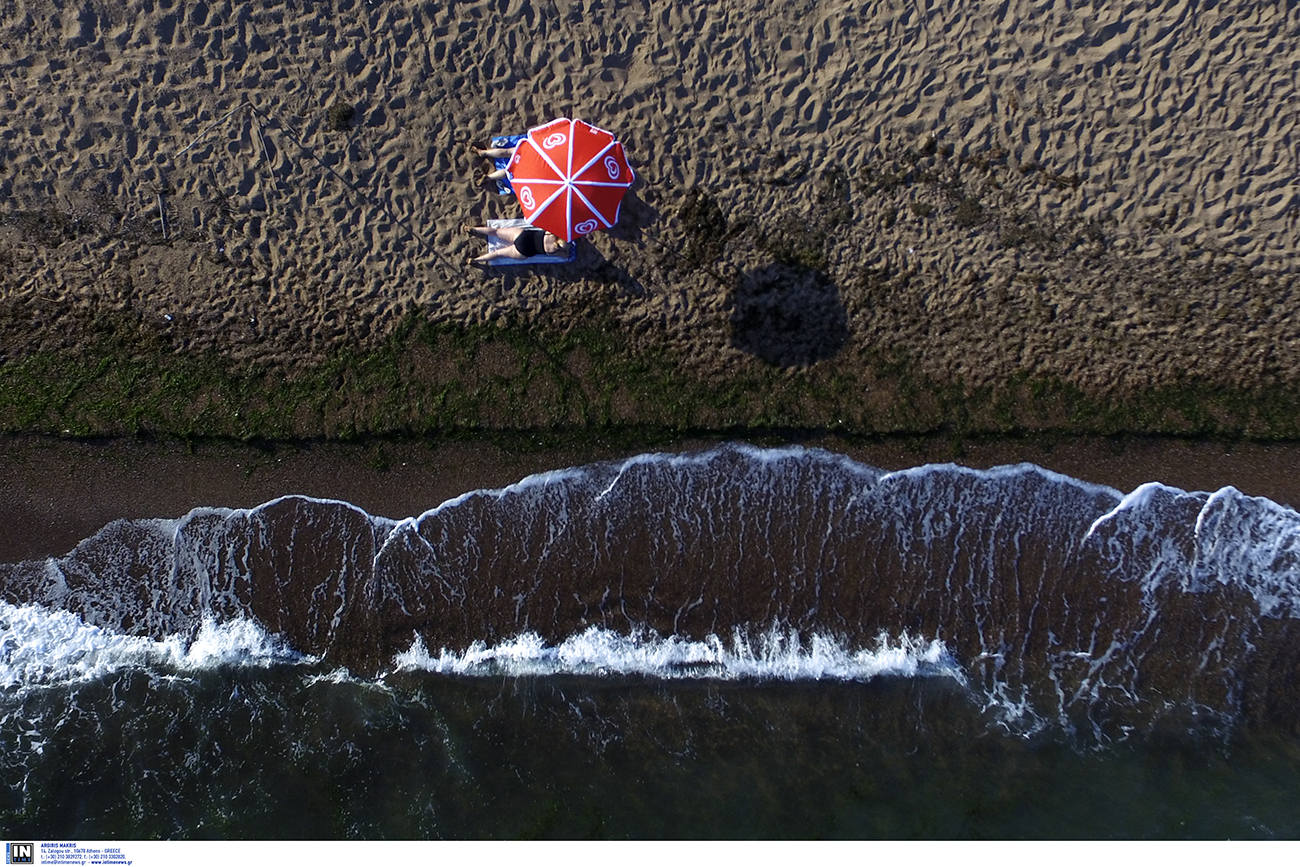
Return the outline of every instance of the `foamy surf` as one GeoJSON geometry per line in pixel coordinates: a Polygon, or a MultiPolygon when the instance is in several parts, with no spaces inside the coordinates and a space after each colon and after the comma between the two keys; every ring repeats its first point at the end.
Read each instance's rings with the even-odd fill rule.
{"type": "Polygon", "coordinates": [[[774,629],[753,640],[739,633],[727,641],[713,634],[700,641],[639,633],[627,635],[596,627],[592,627],[553,646],[531,632],[491,646],[479,641],[461,652],[442,648],[434,655],[419,637],[393,661],[399,671],[421,670],[445,674],[480,676],[622,675],[674,680],[687,679],[814,681],[863,681],[878,677],[948,676],[965,683],[961,669],[941,641],[915,638],[904,634],[896,641],[885,635],[879,637],[874,648],[854,650],[837,639],[816,635],[804,641],[795,633],[774,629]]]}
{"type": "Polygon", "coordinates": [[[1128,495],[1026,464],[979,470],[944,464],[887,473],[822,450],[728,445],[688,455],[654,454],[537,474],[505,488],[468,492],[403,521],[374,517],[348,503],[287,495],[252,509],[201,508],[180,519],[116,521],[64,557],[0,567],[0,598],[74,618],[49,623],[67,639],[10,638],[5,655],[9,682],[33,683],[88,676],[106,659],[189,666],[194,660],[311,658],[365,681],[395,669],[465,674],[615,674],[664,679],[865,680],[885,674],[954,676],[1003,716],[1111,738],[1177,720],[1288,723],[1300,710],[1291,688],[1300,621],[1300,514],[1232,490],[1191,493],[1151,483],[1128,495]]]}
{"type": "MultiPolygon", "coordinates": [[[[417,635],[410,648],[392,659],[395,671],[422,671],[444,675],[530,677],[565,675],[586,676],[636,676],[667,680],[699,679],[767,681],[865,681],[877,677],[948,677],[965,684],[963,671],[941,640],[918,639],[904,633],[896,640],[882,633],[872,648],[853,649],[840,639],[816,635],[804,640],[795,632],[773,629],[754,638],[738,633],[725,640],[713,634],[702,640],[637,633],[629,635],[594,626],[553,646],[531,631],[490,646],[481,641],[462,651],[441,648],[432,654],[417,635]]],[[[69,685],[102,677],[133,667],[184,673],[226,666],[257,668],[285,664],[312,664],[319,660],[296,651],[254,621],[243,618],[222,623],[206,620],[192,638],[174,635],[159,640],[122,634],[87,623],[72,613],[35,605],[15,606],[0,602],[0,688],[69,685]]]]}
{"type": "Polygon", "coordinates": [[[255,622],[242,618],[220,623],[206,619],[192,639],[174,635],[160,639],[126,635],[89,624],[71,612],[48,609],[39,605],[14,606],[0,601],[0,689],[67,685],[99,678],[132,667],[160,668],[181,673],[227,665],[255,667],[314,661],[309,657],[297,652],[255,622]]]}

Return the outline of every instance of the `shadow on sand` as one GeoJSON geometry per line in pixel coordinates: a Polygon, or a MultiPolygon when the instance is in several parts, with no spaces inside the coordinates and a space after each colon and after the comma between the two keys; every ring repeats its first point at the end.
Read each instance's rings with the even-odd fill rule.
{"type": "Polygon", "coordinates": [[[733,345],[774,365],[784,367],[805,365],[834,357],[848,340],[847,314],[837,286],[821,271],[798,264],[779,262],[746,272],[739,278],[732,292],[731,319],[733,345]]]}

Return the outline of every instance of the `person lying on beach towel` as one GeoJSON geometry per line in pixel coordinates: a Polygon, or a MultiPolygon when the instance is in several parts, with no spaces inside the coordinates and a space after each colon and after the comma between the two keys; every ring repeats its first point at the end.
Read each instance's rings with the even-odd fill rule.
{"type": "Polygon", "coordinates": [[[512,135],[510,136],[499,136],[492,139],[488,148],[472,148],[479,155],[494,161],[494,169],[479,178],[479,184],[490,189],[494,188],[502,195],[513,195],[513,189],[510,184],[508,165],[518,144],[525,139],[527,135],[512,135]]]}
{"type": "Polygon", "coordinates": [[[469,234],[478,235],[488,239],[497,238],[505,244],[469,260],[470,264],[487,265],[494,259],[505,258],[521,260],[541,256],[566,256],[569,251],[569,244],[556,236],[541,229],[529,226],[508,226],[498,227],[465,225],[464,230],[469,234]]]}

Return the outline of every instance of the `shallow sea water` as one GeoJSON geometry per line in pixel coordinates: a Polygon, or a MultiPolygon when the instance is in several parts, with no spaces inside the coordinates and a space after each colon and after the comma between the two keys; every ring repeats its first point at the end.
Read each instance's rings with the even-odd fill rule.
{"type": "Polygon", "coordinates": [[[199,509],[182,518],[114,522],[64,557],[0,566],[0,829],[6,838],[493,839],[544,838],[1167,839],[1300,838],[1300,513],[1229,489],[1196,493],[1150,484],[1127,494],[1023,465],[980,471],[945,465],[887,473],[818,450],[724,447],[693,456],[649,456],[538,475],[503,490],[470,492],[404,521],[375,518],[347,503],[287,497],[251,510],[199,509]]]}
{"type": "Polygon", "coordinates": [[[573,676],[482,678],[407,672],[380,682],[355,680],[315,666],[281,664],[267,668],[226,667],[184,674],[140,667],[88,682],[5,697],[0,732],[6,745],[0,819],[5,834],[43,839],[250,838],[254,839],[785,838],[955,839],[1006,838],[1293,838],[1300,835],[1300,748],[1287,739],[1241,735],[1227,740],[1181,732],[1147,734],[1119,744],[1083,749],[1050,732],[1025,737],[1004,731],[949,677],[880,677],[866,683],[655,682],[644,678],[573,676]]]}

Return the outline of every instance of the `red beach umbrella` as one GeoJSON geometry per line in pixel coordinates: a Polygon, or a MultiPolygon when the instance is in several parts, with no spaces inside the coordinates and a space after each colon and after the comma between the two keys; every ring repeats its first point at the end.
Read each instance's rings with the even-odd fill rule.
{"type": "Polygon", "coordinates": [[[617,220],[623,195],[634,179],[622,146],[611,133],[581,121],[562,118],[528,131],[527,138],[518,145],[508,167],[512,185],[528,222],[567,241],[601,228],[610,228],[617,220]]]}

